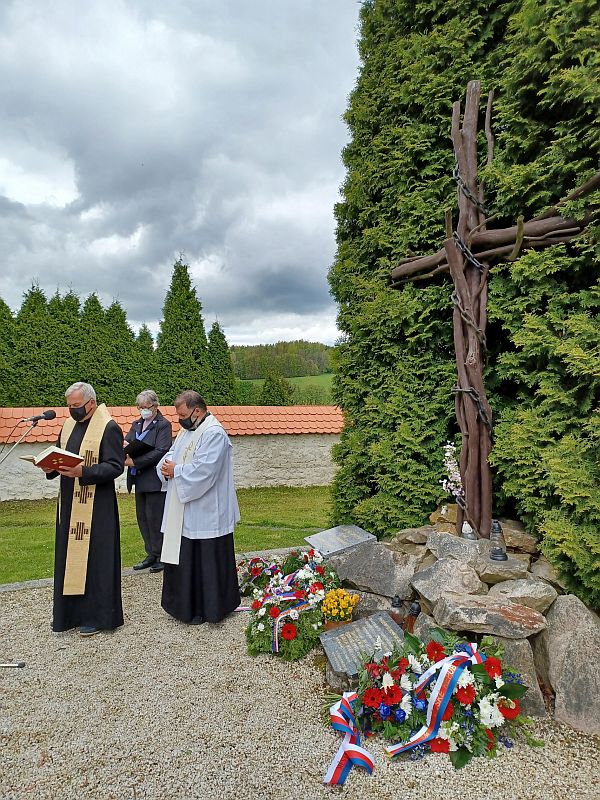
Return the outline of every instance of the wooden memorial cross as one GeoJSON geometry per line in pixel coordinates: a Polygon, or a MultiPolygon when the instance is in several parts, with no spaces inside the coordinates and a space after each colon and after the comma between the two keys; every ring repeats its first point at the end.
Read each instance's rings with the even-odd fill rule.
{"type": "MultiPolygon", "coordinates": [[[[459,506],[457,529],[459,534],[465,519],[481,537],[489,538],[492,518],[492,479],[488,459],[493,439],[492,416],[483,381],[483,371],[486,342],[488,279],[490,264],[493,260],[516,260],[521,250],[569,242],[581,233],[594,214],[590,211],[579,221],[562,217],[559,208],[564,202],[582,197],[600,186],[600,172],[560,203],[529,222],[519,217],[515,227],[487,230],[487,224],[493,217],[486,217],[483,183],[477,183],[477,132],[480,97],[480,81],[472,81],[468,83],[462,126],[460,100],[453,104],[451,134],[456,160],[455,179],[458,185],[459,215],[457,229],[453,233],[451,210],[446,211],[446,238],[443,249],[431,256],[404,258],[391,274],[393,289],[411,281],[425,280],[441,272],[450,272],[454,286],[453,334],[457,369],[457,383],[454,389],[456,414],[462,438],[460,470],[464,496],[457,499],[459,506]]],[[[491,125],[493,92],[489,92],[485,119],[485,132],[487,143],[487,164],[493,159],[494,141],[491,125]]]]}

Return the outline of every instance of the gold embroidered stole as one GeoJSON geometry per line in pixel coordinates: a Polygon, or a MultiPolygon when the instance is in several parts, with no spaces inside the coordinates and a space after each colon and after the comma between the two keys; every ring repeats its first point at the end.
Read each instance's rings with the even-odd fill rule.
{"type": "MultiPolygon", "coordinates": [[[[63,589],[63,595],[81,595],[85,593],[89,547],[93,509],[96,485],[81,485],[80,480],[75,478],[75,482],[68,533],[67,553],[63,589]]],[[[84,457],[83,466],[87,467],[98,463],[100,444],[106,426],[112,419],[104,403],[97,407],[90,420],[79,449],[79,454],[84,457]]],[[[68,418],[63,427],[60,439],[61,448],[66,449],[66,445],[76,423],[72,418],[68,418]]]]}

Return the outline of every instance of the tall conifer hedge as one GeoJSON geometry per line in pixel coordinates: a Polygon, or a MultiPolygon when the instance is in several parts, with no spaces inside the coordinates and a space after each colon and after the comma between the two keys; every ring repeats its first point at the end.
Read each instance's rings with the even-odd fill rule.
{"type": "MultiPolygon", "coordinates": [[[[342,202],[336,207],[338,252],[329,280],[339,306],[339,325],[343,335],[336,354],[335,398],[345,411],[347,425],[335,455],[339,468],[334,487],[334,520],[353,521],[382,536],[401,526],[421,524],[442,497],[439,482],[443,475],[442,444],[457,433],[451,390],[455,380],[451,325],[451,286],[448,277],[405,285],[400,292],[388,288],[389,271],[407,254],[436,252],[444,238],[444,207],[456,207],[452,148],[449,138],[452,101],[463,97],[468,79],[481,79],[483,91],[495,90],[496,157],[485,173],[487,202],[496,218],[490,227],[514,224],[518,215],[536,216],[588,179],[597,170],[599,89],[594,77],[599,61],[593,42],[600,20],[596,1],[586,0],[519,0],[493,3],[474,0],[370,0],[361,6],[361,71],[346,114],[352,138],[343,155],[347,171],[342,202]]],[[[495,416],[495,512],[516,513],[542,537],[542,548],[574,589],[591,604],[600,606],[600,521],[599,458],[600,416],[598,227],[593,225],[577,244],[526,253],[512,263],[494,265],[490,284],[487,385],[495,416]]],[[[581,215],[582,202],[570,204],[569,212],[581,215]]]]}

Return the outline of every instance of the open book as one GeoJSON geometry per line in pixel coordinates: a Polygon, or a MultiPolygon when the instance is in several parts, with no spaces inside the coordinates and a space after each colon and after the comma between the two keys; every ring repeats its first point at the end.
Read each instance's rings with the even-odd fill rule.
{"type": "Polygon", "coordinates": [[[32,455],[18,456],[23,460],[30,462],[39,467],[47,469],[56,469],[62,466],[72,467],[83,462],[83,457],[79,455],[55,446],[51,446],[42,451],[39,455],[35,456],[32,455]]]}

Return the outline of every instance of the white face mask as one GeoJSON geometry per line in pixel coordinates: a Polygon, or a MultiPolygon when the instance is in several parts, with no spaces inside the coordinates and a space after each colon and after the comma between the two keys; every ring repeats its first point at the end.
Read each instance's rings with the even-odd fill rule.
{"type": "Polygon", "coordinates": [[[148,419],[153,415],[153,411],[152,409],[142,408],[143,409],[139,409],[140,413],[140,415],[144,420],[148,419]]]}

